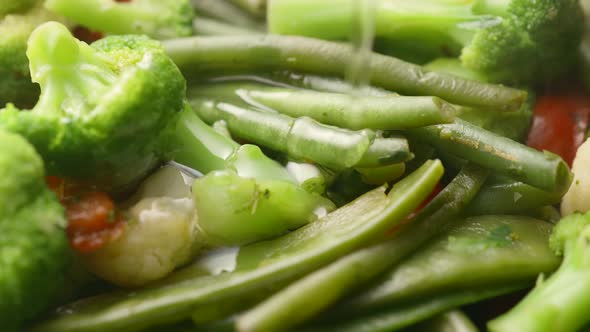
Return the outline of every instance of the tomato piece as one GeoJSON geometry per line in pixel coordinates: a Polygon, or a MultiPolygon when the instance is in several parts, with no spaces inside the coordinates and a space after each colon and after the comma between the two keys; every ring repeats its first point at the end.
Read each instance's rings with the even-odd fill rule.
{"type": "Polygon", "coordinates": [[[54,176],[46,176],[45,181],[49,189],[53,191],[58,197],[61,201],[64,195],[64,180],[58,177],[54,176]]]}
{"type": "Polygon", "coordinates": [[[539,150],[547,150],[559,155],[571,166],[577,150],[584,140],[589,121],[590,109],[590,97],[581,95],[548,95],[539,97],[535,106],[533,122],[527,140],[527,145],[539,150]]]}
{"type": "Polygon", "coordinates": [[[77,197],[71,197],[65,200],[66,214],[68,221],[67,232],[71,247],[79,252],[86,253],[91,252],[98,249],[122,235],[124,228],[124,221],[120,214],[116,212],[114,203],[108,195],[102,192],[91,191],[82,194],[77,197]]]}
{"type": "Polygon", "coordinates": [[[91,232],[79,232],[71,231],[68,227],[68,235],[70,246],[80,253],[90,253],[99,249],[118,238],[124,233],[125,227],[125,223],[122,221],[117,221],[108,228],[99,231],[91,232]]]}
{"type": "Polygon", "coordinates": [[[90,44],[91,43],[100,39],[104,37],[102,33],[89,30],[90,29],[80,26],[75,26],[72,32],[74,36],[78,39],[90,44]]]}
{"type": "Polygon", "coordinates": [[[107,194],[99,192],[89,192],[82,195],[78,198],[72,200],[65,205],[67,209],[66,213],[69,223],[68,227],[88,231],[98,231],[107,228],[110,222],[114,221],[114,204],[107,194]]]}

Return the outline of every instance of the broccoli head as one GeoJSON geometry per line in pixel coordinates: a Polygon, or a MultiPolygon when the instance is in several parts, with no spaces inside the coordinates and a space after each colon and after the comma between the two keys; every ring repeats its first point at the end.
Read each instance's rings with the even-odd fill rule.
{"type": "Polygon", "coordinates": [[[548,331],[573,332],[578,331],[590,322],[590,269],[590,213],[584,215],[580,214],[572,214],[562,219],[554,228],[550,240],[550,246],[555,253],[564,257],[562,263],[557,271],[546,280],[540,280],[535,288],[512,310],[489,323],[489,330],[493,332],[515,331],[526,332],[543,332],[548,331]]]}
{"type": "Polygon", "coordinates": [[[109,34],[144,34],[157,39],[162,39],[192,35],[192,21],[194,14],[189,0],[136,0],[125,2],[118,2],[114,0],[87,0],[83,1],[73,0],[46,0],[46,7],[51,10],[77,23],[95,30],[109,34]]]}
{"type": "Polygon", "coordinates": [[[34,105],[35,102],[39,95],[39,87],[31,81],[28,62],[26,55],[27,41],[31,33],[38,25],[51,20],[56,20],[57,16],[51,13],[39,5],[29,8],[24,6],[28,1],[3,1],[0,1],[0,107],[3,107],[7,102],[12,102],[22,107],[34,105]],[[18,12],[12,12],[17,7],[2,7],[13,3],[22,5],[18,12]],[[10,14],[4,15],[2,13],[5,9],[10,10],[10,14]]]}
{"type": "MultiPolygon", "coordinates": [[[[461,1],[435,0],[409,1],[405,0],[376,0],[375,5],[375,32],[378,45],[392,53],[410,59],[422,59],[426,57],[459,56],[465,67],[480,72],[493,81],[520,84],[534,83],[552,78],[565,72],[575,61],[584,26],[583,12],[578,0],[465,0],[461,1]]],[[[353,4],[336,0],[271,0],[268,9],[269,30],[274,33],[295,34],[332,39],[343,39],[351,36],[350,26],[355,26],[355,9],[353,4]]]]}
{"type": "Polygon", "coordinates": [[[112,36],[101,40],[90,46],[74,38],[65,26],[55,22],[48,22],[37,28],[30,37],[27,52],[33,81],[38,82],[42,88],[38,103],[30,110],[19,110],[10,104],[0,112],[0,128],[21,134],[29,140],[43,157],[49,174],[84,180],[97,184],[104,190],[119,191],[143,177],[168,151],[167,128],[174,120],[182,108],[185,91],[185,81],[179,70],[164,52],[159,43],[143,36],[112,36]]]}
{"type": "Polygon", "coordinates": [[[63,284],[62,280],[68,257],[67,250],[68,246],[64,230],[65,222],[63,209],[54,194],[45,186],[43,164],[33,147],[20,136],[0,130],[0,319],[3,331],[17,331],[21,323],[40,313],[54,298],[63,284]]]}

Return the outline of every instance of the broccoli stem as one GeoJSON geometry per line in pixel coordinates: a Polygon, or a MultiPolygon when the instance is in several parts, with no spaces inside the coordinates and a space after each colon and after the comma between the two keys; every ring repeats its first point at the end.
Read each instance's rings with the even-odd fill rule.
{"type": "Polygon", "coordinates": [[[567,165],[560,157],[548,152],[540,152],[517,142],[485,130],[458,119],[452,124],[446,124],[406,130],[406,134],[411,138],[430,144],[437,149],[475,163],[512,178],[547,191],[561,193],[566,191],[571,181],[571,174],[567,165]]]}
{"type": "Polygon", "coordinates": [[[322,311],[348,293],[366,283],[412,252],[451,223],[454,219],[475,195],[485,180],[487,172],[477,166],[468,166],[431,202],[420,212],[410,224],[388,241],[355,252],[338,260],[324,268],[314,272],[287,287],[240,316],[237,321],[238,331],[277,331],[286,330],[322,311]],[[315,294],[323,295],[311,304],[308,299],[315,294]]]}
{"type": "MultiPolygon", "coordinates": [[[[295,36],[264,35],[266,36],[250,36],[198,37],[173,39],[162,42],[168,54],[183,71],[185,75],[198,77],[204,74],[226,74],[249,70],[289,70],[326,75],[344,76],[353,56],[354,49],[349,45],[295,36]]],[[[476,82],[441,73],[431,72],[417,66],[392,57],[372,53],[368,59],[370,82],[374,85],[407,95],[417,95],[436,96],[455,104],[514,110],[518,109],[526,99],[527,92],[502,86],[476,82]]]]}
{"type": "MultiPolygon", "coordinates": [[[[440,44],[440,48],[449,47],[459,50],[472,39],[472,33],[464,27],[470,24],[479,24],[487,18],[475,15],[471,11],[472,3],[465,1],[439,1],[375,0],[374,18],[375,35],[379,37],[402,39],[411,39],[417,42],[423,41],[440,44]]],[[[353,1],[331,0],[273,0],[269,2],[268,17],[269,32],[277,34],[298,35],[333,40],[349,39],[352,34],[351,28],[355,19],[355,5],[353,1]]]]}
{"type": "Polygon", "coordinates": [[[99,104],[104,95],[117,81],[117,76],[111,69],[106,61],[97,55],[95,50],[84,42],[76,40],[65,26],[55,23],[47,23],[34,31],[29,38],[27,53],[29,60],[32,80],[43,87],[38,102],[33,109],[40,113],[54,112],[57,110],[63,112],[73,111],[85,104],[90,109],[99,104]]]}
{"type": "Polygon", "coordinates": [[[84,22],[85,26],[102,32],[114,34],[125,34],[134,31],[140,32],[141,28],[137,26],[138,22],[157,22],[162,13],[154,10],[149,10],[149,6],[135,5],[133,1],[129,3],[118,3],[112,0],[88,0],[74,3],[70,0],[48,0],[45,5],[51,10],[59,13],[78,22],[84,22]]]}
{"type": "Polygon", "coordinates": [[[232,134],[244,139],[249,140],[274,150],[286,153],[295,158],[314,161],[331,168],[340,169],[355,167],[377,167],[407,161],[411,156],[407,141],[400,137],[383,138],[377,137],[371,130],[354,131],[323,125],[307,117],[295,119],[281,114],[263,111],[259,111],[249,107],[199,97],[198,88],[191,95],[191,103],[197,113],[205,122],[212,123],[219,120],[225,120],[232,134]]]}
{"type": "Polygon", "coordinates": [[[50,10],[87,27],[104,33],[121,35],[126,34],[144,34],[154,38],[163,39],[184,36],[189,36],[193,34],[191,24],[193,15],[188,0],[162,0],[158,1],[142,0],[119,2],[115,0],[86,0],[82,2],[67,0],[47,0],[45,6],[50,10]]]}
{"type": "Polygon", "coordinates": [[[396,130],[451,122],[454,118],[454,111],[452,106],[439,98],[435,97],[421,97],[393,96],[383,97],[361,96],[352,96],[340,93],[332,93],[271,87],[259,84],[226,84],[205,85],[194,89],[199,91],[200,95],[208,96],[215,94],[235,95],[245,102],[255,107],[260,106],[266,107],[295,118],[306,116],[310,117],[322,123],[355,130],[368,129],[396,130]]]}

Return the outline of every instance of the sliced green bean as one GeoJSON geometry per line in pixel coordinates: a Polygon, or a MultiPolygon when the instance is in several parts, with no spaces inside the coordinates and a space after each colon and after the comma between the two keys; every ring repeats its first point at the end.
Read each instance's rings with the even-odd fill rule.
{"type": "Polygon", "coordinates": [[[402,177],[406,171],[406,167],[404,163],[399,163],[386,166],[379,167],[373,168],[356,168],[356,170],[361,176],[361,178],[364,183],[378,185],[396,180],[402,177]]]}
{"type": "Polygon", "coordinates": [[[307,117],[294,119],[287,116],[271,112],[260,111],[246,106],[242,107],[226,102],[219,102],[198,97],[191,97],[190,101],[196,112],[205,122],[212,123],[219,120],[225,120],[232,134],[236,136],[277,151],[285,152],[292,157],[303,160],[311,160],[323,165],[337,169],[356,167],[377,167],[406,161],[412,157],[406,139],[399,137],[383,138],[375,137],[375,133],[369,130],[353,131],[321,124],[307,117]]]}
{"type": "Polygon", "coordinates": [[[412,222],[395,237],[387,241],[355,252],[338,260],[324,268],[316,271],[297,281],[239,317],[237,321],[238,330],[243,332],[258,331],[283,331],[311,317],[326,308],[351,291],[361,286],[412,252],[431,237],[435,235],[454,219],[475,195],[487,176],[487,172],[476,166],[467,166],[428,206],[424,208],[412,222]]]}
{"type": "Polygon", "coordinates": [[[547,191],[563,193],[569,186],[571,179],[571,174],[567,165],[560,157],[547,151],[541,152],[509,139],[485,130],[464,121],[458,119],[452,124],[445,124],[407,130],[404,132],[411,137],[431,145],[438,149],[483,166],[502,174],[547,191]]]}
{"type": "Polygon", "coordinates": [[[333,311],[334,317],[361,311],[368,311],[385,306],[402,304],[424,297],[430,297],[443,293],[459,291],[464,289],[489,287],[493,285],[509,285],[515,283],[527,283],[532,286],[539,273],[550,273],[558,267],[559,260],[550,249],[548,245],[552,224],[528,217],[499,215],[474,217],[461,221],[448,232],[437,238],[422,250],[417,252],[402,263],[384,274],[379,281],[363,292],[345,302],[333,311]]]}
{"type": "Polygon", "coordinates": [[[442,175],[443,167],[439,161],[429,161],[416,171],[395,185],[389,194],[385,195],[383,186],[358,198],[352,203],[329,214],[322,218],[280,238],[242,247],[237,258],[237,267],[235,271],[211,276],[198,276],[194,278],[183,278],[183,282],[177,282],[172,274],[170,283],[164,281],[153,287],[104,295],[80,301],[58,309],[48,320],[39,323],[30,331],[43,332],[135,331],[160,324],[180,321],[189,317],[194,309],[205,304],[226,303],[229,299],[239,302],[241,297],[247,297],[269,291],[269,286],[281,286],[364,245],[404,219],[432,190],[442,175]]]}
{"type": "Polygon", "coordinates": [[[503,177],[494,177],[484,185],[478,194],[470,204],[467,209],[468,215],[501,214],[507,214],[522,213],[545,206],[557,204],[562,200],[563,192],[548,192],[526,184],[503,177]]]}
{"type": "Polygon", "coordinates": [[[393,307],[361,316],[356,316],[352,318],[346,319],[342,317],[299,330],[301,332],[386,332],[399,330],[449,310],[468,304],[510,293],[528,287],[524,284],[515,284],[508,286],[494,286],[481,289],[470,289],[457,292],[440,295],[415,302],[393,307]]]}
{"type": "MultiPolygon", "coordinates": [[[[196,77],[203,74],[224,74],[256,70],[290,70],[323,75],[344,76],[354,53],[352,46],[344,44],[303,37],[291,36],[265,35],[266,36],[214,37],[195,37],[169,40],[162,42],[167,52],[186,75],[196,77]]],[[[368,60],[370,84],[408,95],[436,96],[455,104],[513,110],[517,110],[526,99],[527,92],[502,86],[467,80],[446,74],[428,71],[419,66],[388,56],[372,53],[368,60]]]]}

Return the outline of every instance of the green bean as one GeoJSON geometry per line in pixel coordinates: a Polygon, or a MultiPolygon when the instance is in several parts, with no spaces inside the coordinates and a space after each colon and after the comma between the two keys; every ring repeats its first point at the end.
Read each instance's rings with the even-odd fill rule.
{"type": "Polygon", "coordinates": [[[454,118],[454,110],[452,106],[437,97],[417,97],[395,96],[380,97],[366,96],[352,96],[347,94],[320,92],[309,90],[298,90],[264,86],[259,84],[226,84],[207,85],[196,87],[200,95],[209,96],[213,94],[237,95],[245,102],[253,106],[262,106],[295,118],[305,116],[310,117],[322,123],[355,130],[366,129],[397,130],[451,122],[454,118]]]}
{"type": "Polygon", "coordinates": [[[467,208],[467,214],[472,215],[495,214],[507,214],[524,213],[544,206],[558,204],[561,200],[564,192],[550,192],[539,189],[526,184],[503,177],[493,177],[483,187],[467,208]]]}
{"type": "Polygon", "coordinates": [[[361,176],[361,178],[364,183],[378,185],[396,180],[402,177],[406,171],[406,167],[404,163],[399,163],[380,167],[370,168],[356,168],[356,170],[361,176]]]}
{"type": "Polygon", "coordinates": [[[452,124],[445,124],[406,130],[405,133],[414,139],[430,144],[438,149],[483,166],[514,179],[547,191],[563,193],[569,187],[571,176],[567,165],[560,157],[547,151],[541,152],[458,119],[452,124]]]}
{"type": "MultiPolygon", "coordinates": [[[[208,73],[226,74],[233,72],[260,70],[290,70],[323,75],[344,76],[353,54],[352,46],[339,43],[295,36],[264,35],[260,36],[221,37],[191,37],[164,41],[163,45],[167,52],[186,75],[194,77],[208,73]]],[[[371,53],[368,61],[370,81],[373,85],[408,95],[436,96],[455,104],[470,106],[512,110],[518,109],[526,99],[526,92],[502,86],[471,81],[446,74],[428,71],[419,66],[408,63],[392,57],[371,53]]]]}
{"type": "Polygon", "coordinates": [[[279,286],[298,278],[364,245],[404,219],[431,192],[443,173],[442,164],[438,161],[429,161],[418,170],[396,184],[387,196],[384,187],[378,188],[358,198],[352,203],[331,213],[317,221],[279,238],[242,247],[237,258],[237,267],[235,271],[211,276],[198,276],[193,279],[187,278],[177,283],[173,275],[170,284],[164,281],[153,287],[109,294],[87,299],[59,309],[47,320],[36,325],[31,331],[46,332],[133,331],[160,324],[180,321],[188,317],[194,309],[203,304],[212,304],[232,300],[239,302],[241,298],[268,291],[269,285],[279,286]]]}
{"type": "Polygon", "coordinates": [[[253,28],[236,26],[216,19],[203,17],[198,17],[193,20],[193,28],[196,35],[207,36],[232,35],[243,35],[260,34],[261,32],[253,28]]]}
{"type": "Polygon", "coordinates": [[[412,223],[391,240],[355,252],[338,260],[324,268],[314,272],[287,287],[239,317],[237,323],[238,331],[281,331],[299,323],[325,309],[353,289],[359,287],[401,260],[442,229],[454,219],[475,195],[487,176],[487,172],[476,166],[466,166],[464,170],[426,207],[418,215],[412,223]],[[312,296],[314,301],[308,301],[312,296]]]}
{"type": "Polygon", "coordinates": [[[333,316],[340,316],[361,311],[369,311],[381,307],[406,303],[424,297],[435,296],[439,294],[473,288],[483,288],[495,285],[508,285],[516,283],[527,283],[532,286],[539,273],[550,273],[558,267],[559,260],[550,249],[548,245],[552,224],[528,217],[499,215],[472,217],[458,223],[448,232],[429,243],[429,245],[383,275],[379,281],[361,293],[333,309],[333,316]]]}
{"type": "Polygon", "coordinates": [[[479,330],[463,312],[459,310],[451,310],[435,317],[404,330],[404,332],[478,332],[479,330]]]}
{"type": "Polygon", "coordinates": [[[327,92],[353,94],[357,95],[381,97],[392,96],[398,96],[398,94],[376,87],[368,85],[360,86],[355,85],[348,81],[341,78],[296,73],[288,71],[277,71],[269,73],[263,73],[206,77],[198,80],[199,83],[211,83],[215,84],[220,83],[253,83],[276,87],[291,88],[301,88],[311,90],[327,92]]]}
{"type": "Polygon", "coordinates": [[[259,111],[249,107],[242,107],[226,102],[219,102],[191,96],[190,101],[198,115],[205,121],[211,123],[220,120],[225,120],[232,134],[236,136],[277,151],[285,152],[292,157],[304,160],[311,160],[326,166],[337,169],[356,167],[371,167],[382,166],[402,162],[412,158],[406,140],[399,137],[385,138],[375,137],[375,133],[368,130],[354,131],[323,125],[309,118],[294,118],[271,112],[259,111]]]}
{"type": "Polygon", "coordinates": [[[342,317],[298,330],[301,332],[377,332],[396,331],[404,328],[446,311],[452,309],[468,304],[510,293],[527,287],[527,285],[521,284],[513,284],[509,286],[498,286],[486,287],[482,289],[469,289],[456,292],[439,295],[435,297],[423,299],[416,302],[399,305],[365,315],[347,319],[343,319],[342,317]]]}

